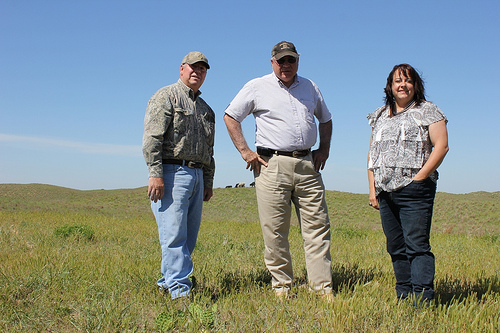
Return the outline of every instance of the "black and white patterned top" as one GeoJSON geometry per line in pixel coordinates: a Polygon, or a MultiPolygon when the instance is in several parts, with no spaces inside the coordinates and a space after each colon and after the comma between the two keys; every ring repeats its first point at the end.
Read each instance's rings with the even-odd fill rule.
{"type": "MultiPolygon", "coordinates": [[[[383,191],[391,192],[396,191],[408,185],[427,161],[432,150],[432,145],[430,141],[428,128],[430,124],[443,120],[447,120],[444,114],[437,106],[430,102],[424,101],[418,106],[411,105],[403,111],[391,117],[389,113],[389,109],[384,106],[380,107],[372,113],[367,116],[369,123],[372,128],[372,142],[369,150],[368,169],[374,172],[376,195],[383,191]]],[[[429,177],[436,183],[438,178],[436,171],[429,177]]]]}

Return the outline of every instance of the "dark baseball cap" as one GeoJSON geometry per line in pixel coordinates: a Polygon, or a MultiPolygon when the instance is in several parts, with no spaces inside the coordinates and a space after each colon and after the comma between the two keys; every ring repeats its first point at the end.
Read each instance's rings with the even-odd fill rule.
{"type": "Polygon", "coordinates": [[[284,41],[279,42],[281,43],[276,44],[273,48],[271,53],[272,57],[274,57],[278,60],[284,57],[285,56],[291,56],[296,58],[300,57],[299,56],[293,43],[284,41]]]}
{"type": "Polygon", "coordinates": [[[207,69],[211,69],[209,65],[208,60],[204,54],[200,52],[196,51],[191,51],[193,52],[189,52],[184,58],[183,57],[182,64],[187,64],[191,65],[198,62],[202,62],[206,65],[207,69]]]}

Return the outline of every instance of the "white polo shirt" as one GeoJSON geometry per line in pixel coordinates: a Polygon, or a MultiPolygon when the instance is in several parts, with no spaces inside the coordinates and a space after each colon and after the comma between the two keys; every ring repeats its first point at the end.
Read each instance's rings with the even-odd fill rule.
{"type": "Polygon", "coordinates": [[[254,79],[245,84],[224,112],[241,123],[248,114],[253,114],[256,122],[256,146],[266,148],[283,151],[289,151],[309,149],[316,143],[317,137],[316,117],[320,123],[327,123],[332,117],[326,105],[319,89],[313,81],[296,75],[293,84],[288,88],[272,73],[262,77],[254,79]]]}

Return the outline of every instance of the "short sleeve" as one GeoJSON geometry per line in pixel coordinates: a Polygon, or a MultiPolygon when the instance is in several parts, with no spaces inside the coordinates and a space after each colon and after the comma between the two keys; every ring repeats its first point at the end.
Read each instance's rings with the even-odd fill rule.
{"type": "Polygon", "coordinates": [[[253,111],[254,105],[254,99],[253,84],[251,80],[250,82],[246,83],[230,103],[224,112],[239,122],[241,122],[253,111]]]}
{"type": "Polygon", "coordinates": [[[332,120],[332,115],[324,100],[323,96],[321,92],[317,86],[313,81],[309,80],[313,86],[314,90],[317,100],[315,111],[315,115],[319,122],[320,123],[325,123],[331,120],[332,120]]]}
{"type": "Polygon", "coordinates": [[[375,111],[367,115],[368,122],[371,127],[374,127],[377,120],[380,117],[381,113],[387,108],[384,106],[377,108],[375,111]]]}
{"type": "Polygon", "coordinates": [[[447,119],[443,112],[434,104],[430,102],[424,102],[421,107],[410,111],[412,116],[417,123],[422,126],[426,127],[436,122],[443,120],[447,121],[447,119]]]}

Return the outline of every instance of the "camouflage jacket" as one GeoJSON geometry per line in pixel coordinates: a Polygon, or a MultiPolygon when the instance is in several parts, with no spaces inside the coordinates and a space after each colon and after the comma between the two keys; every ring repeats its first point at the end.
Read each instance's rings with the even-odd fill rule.
{"type": "Polygon", "coordinates": [[[178,159],[203,162],[204,188],[212,188],[215,169],[215,164],[213,156],[213,152],[215,129],[215,114],[208,104],[198,95],[202,94],[199,90],[196,94],[179,79],[176,83],[159,89],[150,99],[147,108],[144,121],[143,154],[149,170],[149,177],[163,177],[162,159],[178,159]]]}

